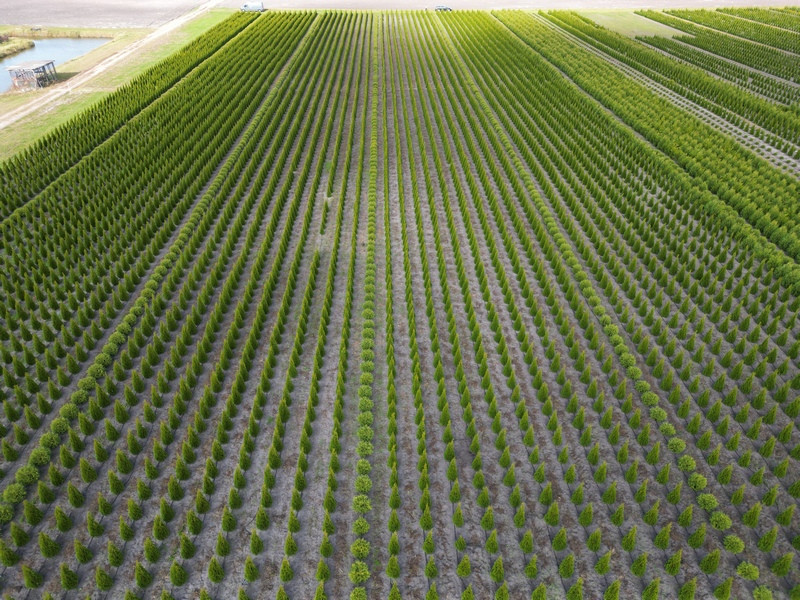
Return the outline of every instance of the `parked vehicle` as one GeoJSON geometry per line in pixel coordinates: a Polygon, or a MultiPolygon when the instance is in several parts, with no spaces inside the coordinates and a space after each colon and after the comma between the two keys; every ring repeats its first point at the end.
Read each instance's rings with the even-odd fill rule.
{"type": "Polygon", "coordinates": [[[245,2],[241,7],[241,11],[246,12],[262,12],[265,10],[262,2],[245,2]]]}

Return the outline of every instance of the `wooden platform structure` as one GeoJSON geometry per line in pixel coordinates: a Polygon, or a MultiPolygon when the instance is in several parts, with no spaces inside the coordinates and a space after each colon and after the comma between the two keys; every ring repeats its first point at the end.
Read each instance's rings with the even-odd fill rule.
{"type": "Polygon", "coordinates": [[[53,60],[39,60],[37,61],[30,61],[7,67],[12,81],[13,88],[17,90],[28,90],[46,87],[57,80],[57,76],[53,60]]]}

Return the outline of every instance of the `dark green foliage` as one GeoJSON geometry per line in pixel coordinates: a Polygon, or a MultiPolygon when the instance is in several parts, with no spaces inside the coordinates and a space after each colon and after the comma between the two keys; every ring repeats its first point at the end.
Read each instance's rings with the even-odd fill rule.
{"type": "Polygon", "coordinates": [[[0,540],[0,564],[6,567],[10,567],[15,565],[20,559],[20,555],[10,547],[2,540],[0,540]]]}
{"type": "Polygon", "coordinates": [[[78,587],[78,575],[72,570],[69,567],[66,563],[61,563],[60,568],[60,575],[61,585],[64,590],[72,590],[78,587]]]}
{"type": "Polygon", "coordinates": [[[694,600],[695,596],[696,587],[697,581],[695,577],[685,583],[679,590],[679,600],[694,600]]]}
{"type": "Polygon", "coordinates": [[[495,560],[491,568],[490,575],[493,581],[499,583],[504,580],[505,576],[504,569],[503,560],[501,556],[498,556],[495,560]]]}
{"type": "Polygon", "coordinates": [[[642,596],[642,600],[658,600],[660,591],[660,579],[656,578],[650,582],[647,587],[643,591],[642,596]]]}
{"type": "Polygon", "coordinates": [[[10,532],[12,539],[17,547],[21,547],[26,545],[29,540],[29,536],[26,530],[18,525],[16,522],[12,522],[10,528],[10,532]]]}
{"type": "Polygon", "coordinates": [[[700,562],[700,567],[703,572],[707,574],[711,574],[715,573],[718,567],[720,559],[720,552],[717,548],[707,554],[700,562]]]}
{"type": "Polygon", "coordinates": [[[465,554],[459,563],[457,571],[458,576],[463,578],[469,576],[471,572],[471,566],[468,555],[465,554]]]}
{"type": "Polygon", "coordinates": [[[774,545],[777,538],[778,530],[777,525],[769,530],[759,539],[758,544],[758,548],[763,552],[767,552],[771,551],[774,545]]]}
{"type": "Polygon", "coordinates": [[[681,567],[682,559],[682,549],[679,548],[667,561],[664,568],[667,573],[673,576],[677,576],[680,571],[681,567]]]}
{"type": "Polygon", "coordinates": [[[169,535],[169,529],[161,516],[162,515],[156,515],[153,524],[152,532],[155,539],[161,541],[165,540],[169,535]]]}
{"type": "Polygon", "coordinates": [[[27,565],[22,565],[22,569],[23,579],[24,584],[27,589],[34,589],[38,588],[42,585],[43,581],[43,577],[39,572],[34,570],[27,565]]]}
{"type": "Polygon", "coordinates": [[[185,584],[188,578],[187,572],[177,560],[173,560],[173,561],[170,567],[170,580],[173,585],[179,587],[185,584]]]}
{"type": "Polygon", "coordinates": [[[637,527],[633,526],[629,531],[622,539],[622,547],[625,551],[629,552],[633,551],[636,546],[637,531],[637,527]]]}
{"type": "Polygon", "coordinates": [[[567,600],[583,600],[583,578],[579,578],[568,590],[567,595],[567,600]]]}
{"type": "MultiPolygon", "coordinates": [[[[180,554],[181,558],[188,559],[193,557],[195,553],[195,546],[191,539],[182,532],[181,531],[180,538],[180,554]]],[[[251,545],[252,548],[252,542],[251,545]]]]}
{"type": "Polygon", "coordinates": [[[730,596],[733,579],[729,577],[717,586],[714,590],[714,597],[718,600],[729,600],[730,596]]]}
{"type": "Polygon", "coordinates": [[[113,567],[119,567],[122,563],[123,559],[123,555],[121,551],[110,539],[107,544],[107,556],[109,564],[113,567]]]}
{"type": "Polygon", "coordinates": [[[161,554],[159,546],[153,542],[152,538],[145,538],[144,547],[144,551],[145,557],[148,562],[154,563],[158,561],[161,554]]]}
{"type": "Polygon", "coordinates": [[[773,573],[779,577],[785,577],[791,572],[794,556],[794,552],[787,552],[787,553],[778,558],[771,566],[773,573]]]}
{"type": "Polygon", "coordinates": [[[138,587],[143,588],[147,588],[152,582],[152,575],[138,560],[135,565],[134,572],[134,579],[138,587]]]}
{"type": "Polygon", "coordinates": [[[224,571],[217,559],[214,555],[209,563],[208,570],[208,574],[209,580],[215,583],[221,582],[224,576],[224,571]]]}
{"type": "Polygon", "coordinates": [[[83,494],[70,482],[68,482],[68,490],[67,488],[68,497],[71,507],[78,508],[82,507],[85,500],[83,494]]]}
{"type": "Polygon", "coordinates": [[[552,544],[553,549],[557,551],[564,550],[567,546],[567,541],[566,530],[562,527],[553,539],[552,544]]]}
{"type": "Polygon", "coordinates": [[[101,591],[105,591],[110,590],[113,585],[113,580],[106,570],[99,565],[95,569],[95,581],[97,586],[101,591]]]}
{"type": "Polygon", "coordinates": [[[601,575],[607,574],[610,568],[610,563],[612,552],[610,551],[600,557],[594,567],[596,572],[601,575]]]}
{"type": "Polygon", "coordinates": [[[631,572],[635,575],[639,577],[644,576],[647,566],[648,554],[645,552],[635,559],[631,565],[631,572]]]}
{"type": "Polygon", "coordinates": [[[93,554],[89,548],[81,543],[78,539],[74,539],[74,551],[76,559],[79,563],[83,564],[88,562],[93,558],[93,554]]]}
{"type": "Polygon", "coordinates": [[[59,544],[44,532],[40,532],[38,538],[39,545],[41,554],[46,558],[51,558],[59,554],[61,548],[59,544]]]}
{"type": "Polygon", "coordinates": [[[571,577],[574,571],[574,554],[569,554],[563,559],[559,565],[559,573],[562,578],[567,578],[571,577]]]}
{"type": "Polygon", "coordinates": [[[604,592],[603,600],[618,600],[620,591],[620,580],[615,580],[604,592]]]}
{"type": "MultiPolygon", "coordinates": [[[[282,582],[287,582],[293,579],[294,574],[291,566],[288,561],[286,557],[284,557],[280,569],[280,578],[282,582]]],[[[211,565],[209,568],[209,577],[211,577],[211,565]]],[[[212,559],[212,563],[216,560],[212,559]]],[[[220,572],[222,567],[219,567],[220,572]]],[[[352,576],[352,570],[351,573],[352,576]]],[[[221,575],[220,578],[221,581],[221,575]]]]}

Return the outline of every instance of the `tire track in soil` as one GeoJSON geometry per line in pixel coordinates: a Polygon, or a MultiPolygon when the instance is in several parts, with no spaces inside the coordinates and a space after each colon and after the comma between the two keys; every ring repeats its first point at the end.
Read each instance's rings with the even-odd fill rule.
{"type": "Polygon", "coordinates": [[[676,39],[672,38],[678,45],[688,50],[695,49],[700,54],[719,60],[723,63],[737,68],[741,68],[756,75],[770,78],[775,86],[771,91],[771,95],[757,90],[756,86],[748,87],[742,79],[742,74],[731,75],[729,70],[726,76],[710,70],[699,63],[693,62],[687,58],[672,54],[666,50],[647,42],[647,38],[637,36],[636,41],[664,57],[690,67],[701,69],[707,75],[723,83],[730,84],[741,90],[765,101],[782,106],[788,106],[797,101],[797,93],[792,98],[792,88],[796,89],[797,85],[765,72],[743,65],[725,57],[715,55],[703,49],[695,48],[676,39]],[[784,96],[778,90],[783,91],[784,96]]]}
{"type": "MultiPolygon", "coordinates": [[[[763,76],[772,80],[781,87],[787,88],[787,94],[797,93],[800,88],[800,84],[771,73],[746,65],[724,56],[716,54],[708,50],[687,43],[676,36],[673,40],[690,50],[695,50],[714,59],[719,59],[735,67],[744,69],[745,71],[754,73],[763,76]]],[[[673,59],[677,58],[666,52],[662,51],[673,59]]]]}

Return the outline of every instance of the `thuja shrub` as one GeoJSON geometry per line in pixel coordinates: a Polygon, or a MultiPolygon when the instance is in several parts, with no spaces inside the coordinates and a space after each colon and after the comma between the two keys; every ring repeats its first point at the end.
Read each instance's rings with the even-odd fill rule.
{"type": "Polygon", "coordinates": [[[752,563],[744,561],[738,565],[736,570],[738,575],[744,579],[754,581],[758,579],[760,574],[757,566],[752,563]]]}

